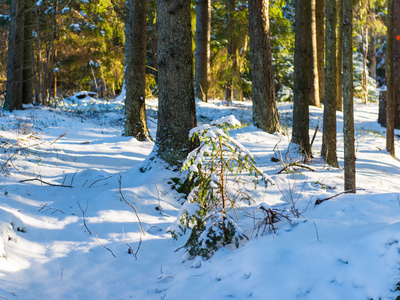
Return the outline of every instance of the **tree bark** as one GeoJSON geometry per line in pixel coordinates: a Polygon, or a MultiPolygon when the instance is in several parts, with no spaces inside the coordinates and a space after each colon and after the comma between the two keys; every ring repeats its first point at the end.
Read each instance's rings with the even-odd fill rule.
{"type": "Polygon", "coordinates": [[[355,167],[354,127],[353,96],[353,45],[352,41],[353,29],[353,0],[344,0],[343,11],[343,114],[344,124],[343,128],[344,138],[344,160],[345,190],[356,192],[355,167]]]}
{"type": "Polygon", "coordinates": [[[208,95],[208,90],[210,78],[210,44],[211,22],[211,0],[197,0],[196,17],[196,32],[195,41],[196,45],[195,60],[195,98],[203,101],[207,101],[208,95]]]}
{"type": "Polygon", "coordinates": [[[319,99],[321,103],[324,101],[324,97],[325,75],[324,55],[325,47],[325,30],[324,24],[325,24],[324,20],[325,16],[325,0],[316,0],[316,16],[317,50],[318,71],[319,93],[319,99]]]}
{"type": "Polygon", "coordinates": [[[343,1],[345,0],[337,0],[337,5],[338,21],[339,27],[338,25],[337,47],[337,108],[335,108],[339,111],[342,111],[342,107],[343,103],[342,104],[343,96],[343,68],[342,70],[343,64],[343,1]]]}
{"type": "Polygon", "coordinates": [[[363,57],[363,62],[362,83],[362,102],[367,105],[368,99],[368,72],[367,65],[368,45],[368,24],[367,24],[362,27],[362,44],[363,49],[362,53],[363,57]]]}
{"type": "Polygon", "coordinates": [[[323,121],[323,137],[321,154],[326,163],[334,167],[338,167],[336,148],[337,133],[336,128],[336,113],[337,91],[337,77],[336,54],[336,35],[337,19],[336,0],[327,0],[326,5],[326,65],[325,82],[327,83],[325,86],[324,112],[323,121]]]}
{"type": "Polygon", "coordinates": [[[158,60],[159,100],[156,147],[155,151],[157,156],[173,166],[179,166],[194,146],[189,140],[189,131],[196,126],[196,111],[194,94],[193,75],[193,60],[191,30],[191,17],[190,0],[157,0],[158,60]]]}
{"type": "Polygon", "coordinates": [[[387,44],[386,71],[386,75],[387,95],[386,93],[387,106],[386,115],[387,119],[386,142],[386,148],[390,155],[394,157],[395,156],[394,133],[394,117],[395,113],[394,100],[394,41],[395,38],[394,33],[394,0],[387,0],[387,9],[388,13],[387,18],[387,44]]]}
{"type": "Polygon", "coordinates": [[[274,79],[269,30],[269,0],[249,0],[249,21],[250,43],[250,54],[252,73],[252,88],[253,110],[253,121],[254,125],[267,132],[272,133],[279,130],[279,121],[275,98],[274,79]]]}
{"type": "Polygon", "coordinates": [[[395,128],[400,129],[400,0],[395,0],[394,3],[394,94],[395,118],[394,116],[395,128]]]}
{"type": "MultiPolygon", "coordinates": [[[[377,78],[376,73],[377,69],[376,56],[376,29],[374,25],[370,26],[371,31],[370,29],[369,48],[368,46],[369,53],[368,57],[370,64],[369,68],[371,72],[371,77],[376,80],[377,78]]],[[[371,24],[375,24],[376,14],[374,9],[372,9],[372,14],[371,16],[372,20],[371,24]]]]}
{"type": "Polygon", "coordinates": [[[25,0],[25,20],[24,33],[23,56],[23,73],[22,96],[22,100],[24,104],[33,103],[33,37],[32,33],[34,29],[34,17],[33,6],[34,4],[32,0],[25,0]]]}
{"type": "Polygon", "coordinates": [[[311,90],[310,74],[311,70],[311,4],[309,0],[296,0],[295,11],[296,20],[295,25],[295,39],[294,62],[294,92],[293,115],[293,119],[292,142],[299,145],[308,156],[311,152],[309,138],[309,102],[311,90]]]}
{"type": "Polygon", "coordinates": [[[316,0],[311,0],[311,56],[312,68],[310,74],[311,78],[310,80],[312,84],[311,86],[310,101],[310,105],[321,107],[319,96],[319,86],[318,63],[317,38],[316,15],[316,0]]]}
{"type": "Polygon", "coordinates": [[[7,65],[7,83],[6,87],[7,91],[5,101],[3,107],[6,110],[22,109],[22,90],[23,68],[23,51],[24,29],[24,13],[23,15],[24,4],[24,0],[12,0],[10,6],[10,32],[9,53],[7,65]]]}
{"type": "Polygon", "coordinates": [[[141,141],[147,140],[149,136],[147,126],[145,106],[145,101],[146,53],[146,34],[147,30],[146,21],[147,0],[128,0],[126,10],[126,26],[125,24],[126,37],[125,74],[124,78],[126,91],[125,108],[125,116],[124,135],[129,136],[133,136],[141,141]]]}

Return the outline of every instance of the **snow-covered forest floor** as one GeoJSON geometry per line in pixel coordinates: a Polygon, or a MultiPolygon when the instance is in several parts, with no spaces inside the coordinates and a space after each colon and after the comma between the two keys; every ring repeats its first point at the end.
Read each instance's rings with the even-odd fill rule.
{"type": "MultiPolygon", "coordinates": [[[[237,249],[233,247],[223,248],[207,261],[185,259],[184,237],[174,241],[166,230],[175,219],[182,203],[182,195],[175,190],[173,177],[180,176],[160,164],[144,161],[153,148],[153,142],[139,142],[132,138],[122,136],[123,112],[121,104],[98,101],[94,104],[61,103],[58,109],[28,107],[25,111],[0,112],[0,299],[255,299],[285,300],[298,299],[363,299],[396,299],[399,293],[395,291],[400,278],[400,162],[390,157],[385,150],[385,129],[377,123],[378,105],[355,104],[357,194],[341,194],[315,206],[315,202],[343,192],[343,151],[342,114],[338,113],[338,147],[339,169],[329,168],[320,158],[322,135],[320,130],[313,145],[314,158],[306,164],[316,171],[302,168],[279,173],[290,161],[290,153],[291,103],[279,103],[283,134],[268,134],[252,126],[231,131],[231,135],[253,153],[258,167],[277,183],[265,189],[259,188],[254,192],[254,204],[240,206],[238,222],[250,239],[237,249]],[[276,234],[264,234],[256,228],[263,215],[257,208],[262,203],[281,209],[290,208],[291,198],[302,215],[298,218],[292,217],[292,223],[283,220],[276,224],[276,234]],[[141,234],[136,213],[123,199],[135,206],[146,235],[141,234]],[[141,166],[150,164],[150,170],[142,173],[141,166]]],[[[232,114],[245,125],[251,125],[251,103],[245,102],[223,105],[217,101],[197,104],[198,123],[202,124],[232,114]]],[[[149,99],[147,112],[152,136],[156,134],[157,101],[149,99]]],[[[322,109],[310,107],[311,137],[317,124],[322,128],[322,109]]],[[[400,151],[399,136],[396,136],[396,153],[400,151]]]]}

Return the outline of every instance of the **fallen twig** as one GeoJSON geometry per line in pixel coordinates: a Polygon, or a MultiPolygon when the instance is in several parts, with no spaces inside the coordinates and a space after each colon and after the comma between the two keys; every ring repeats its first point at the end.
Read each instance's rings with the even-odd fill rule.
{"type": "Polygon", "coordinates": [[[140,239],[136,252],[134,253],[132,248],[128,243],[123,229],[122,229],[124,237],[126,244],[128,247],[128,253],[133,255],[135,258],[136,261],[137,259],[137,255],[140,249],[142,242],[142,233],[140,233],[140,239]]]}
{"type": "Polygon", "coordinates": [[[283,171],[287,171],[290,167],[297,167],[305,169],[307,169],[314,172],[315,170],[315,169],[306,165],[296,162],[291,162],[293,163],[286,164],[285,167],[280,170],[277,174],[281,174],[283,171]]]}
{"type": "Polygon", "coordinates": [[[133,205],[128,202],[123,195],[122,190],[122,177],[120,173],[119,175],[119,192],[121,196],[121,197],[127,205],[128,204],[135,212],[135,213],[140,225],[139,227],[143,233],[144,236],[145,234],[145,232],[143,226],[136,209],[133,205]]]}
{"type": "Polygon", "coordinates": [[[65,187],[72,188],[72,186],[71,185],[55,184],[49,183],[45,181],[42,180],[40,175],[39,174],[36,178],[21,180],[18,182],[25,182],[34,181],[38,181],[42,183],[50,186],[61,187],[65,187]]]}
{"type": "Polygon", "coordinates": [[[102,244],[98,238],[97,232],[96,234],[96,239],[101,246],[102,246],[110,252],[114,257],[115,259],[116,257],[112,250],[104,245],[105,244],[102,244]]]}
{"type": "MultiPolygon", "coordinates": [[[[346,190],[348,191],[344,191],[329,197],[322,199],[318,199],[315,201],[315,205],[318,205],[326,201],[336,197],[340,195],[349,193],[353,193],[356,191],[352,190],[346,190]]],[[[365,190],[363,189],[355,189],[358,190],[365,190]]]]}
{"type": "Polygon", "coordinates": [[[65,133],[61,135],[53,141],[50,145],[52,145],[57,142],[60,138],[64,137],[67,133],[65,133]]]}
{"type": "MultiPolygon", "coordinates": [[[[80,208],[83,215],[83,222],[85,227],[89,233],[91,235],[92,235],[91,231],[89,229],[86,224],[86,221],[85,214],[88,208],[88,202],[87,202],[85,210],[83,210],[80,204],[79,199],[77,203],[79,207],[80,208]]],[[[97,238],[97,235],[96,236],[97,238]]]]}
{"type": "Polygon", "coordinates": [[[109,179],[113,176],[108,176],[110,177],[100,179],[93,182],[88,188],[90,188],[96,183],[100,181],[109,179]]]}

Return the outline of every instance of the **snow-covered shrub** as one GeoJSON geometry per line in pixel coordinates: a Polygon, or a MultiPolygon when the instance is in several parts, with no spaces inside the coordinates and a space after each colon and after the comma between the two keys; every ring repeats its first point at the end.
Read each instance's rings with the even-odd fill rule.
{"type": "Polygon", "coordinates": [[[272,180],[255,166],[252,154],[238,142],[231,138],[228,133],[228,129],[241,127],[240,122],[233,116],[228,116],[215,121],[210,125],[206,123],[191,130],[190,135],[191,140],[199,139],[200,146],[191,152],[184,163],[183,170],[189,169],[188,180],[193,183],[186,201],[182,207],[176,221],[170,226],[169,230],[175,239],[190,228],[190,234],[186,242],[185,246],[191,256],[202,256],[208,259],[219,247],[234,243],[238,248],[240,240],[246,237],[235,221],[237,202],[242,201],[250,203],[252,199],[245,186],[250,182],[246,178],[251,179],[255,185],[261,180],[265,185],[272,180]]]}

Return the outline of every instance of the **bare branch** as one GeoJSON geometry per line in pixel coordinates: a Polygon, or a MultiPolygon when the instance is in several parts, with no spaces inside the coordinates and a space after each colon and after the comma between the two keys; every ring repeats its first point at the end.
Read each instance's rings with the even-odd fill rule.
{"type": "Polygon", "coordinates": [[[96,234],[96,239],[100,245],[104,247],[106,249],[114,256],[115,259],[116,257],[112,250],[107,247],[103,244],[102,244],[98,238],[97,232],[96,234]]]}
{"type": "MultiPolygon", "coordinates": [[[[92,235],[91,231],[89,229],[86,224],[86,221],[85,214],[88,208],[88,201],[87,201],[85,210],[83,210],[80,204],[79,199],[77,203],[82,213],[83,217],[83,222],[85,227],[89,233],[91,235],[92,235]]],[[[97,235],[96,233],[96,237],[97,239],[97,235]]]]}
{"type": "Polygon", "coordinates": [[[96,183],[100,181],[109,179],[113,176],[108,176],[110,177],[100,179],[93,182],[89,187],[90,188],[96,183]]]}
{"type": "Polygon", "coordinates": [[[49,183],[45,181],[42,180],[40,175],[39,174],[36,178],[21,180],[18,182],[25,182],[34,181],[38,181],[42,183],[50,186],[61,187],[65,187],[72,188],[72,186],[71,185],[55,184],[49,183]]]}

